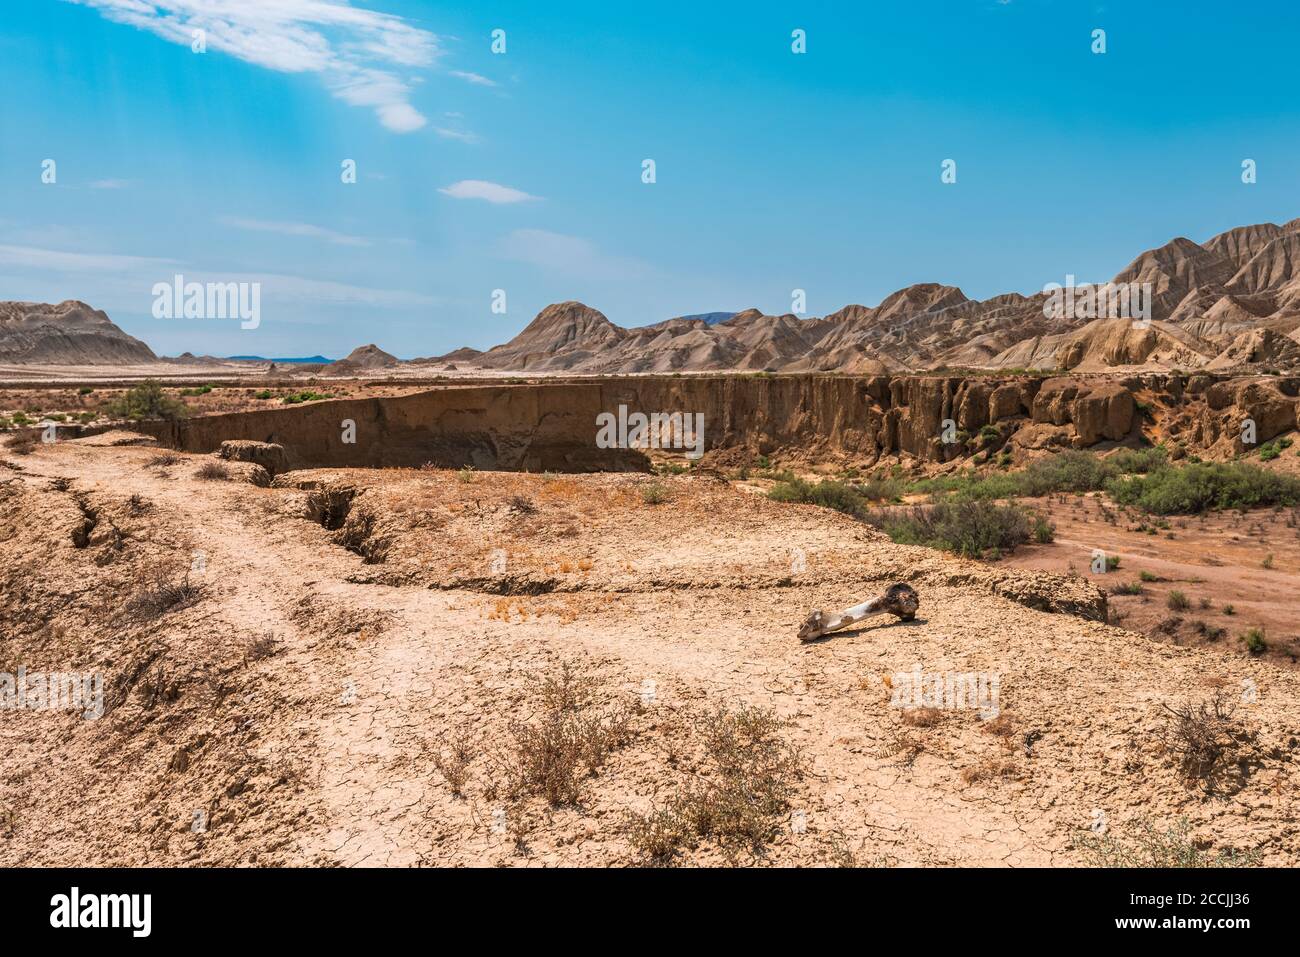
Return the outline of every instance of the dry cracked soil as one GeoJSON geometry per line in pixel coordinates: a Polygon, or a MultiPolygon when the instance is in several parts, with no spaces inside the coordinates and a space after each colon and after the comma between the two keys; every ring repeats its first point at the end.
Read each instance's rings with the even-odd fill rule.
{"type": "Polygon", "coordinates": [[[646,864],[1082,865],[1096,862],[1087,838],[1132,841],[1144,826],[1186,822],[1194,846],[1275,866],[1300,864],[1300,672],[1220,646],[1182,647],[1106,624],[1103,592],[1081,576],[973,562],[890,542],[872,529],[833,511],[774,503],[712,475],[555,475],[391,469],[288,471],[267,488],[251,484],[251,466],[161,450],[139,436],[116,432],[5,454],[0,476],[0,670],[102,674],[103,717],[53,709],[0,711],[0,865],[616,866],[646,864]],[[807,645],[794,637],[809,609],[839,610],[898,581],[910,582],[922,596],[917,620],[875,619],[807,645]],[[997,678],[995,708],[898,707],[899,681],[918,668],[928,675],[977,674],[997,678]],[[1211,765],[1190,774],[1169,711],[1217,697],[1232,703],[1211,765]],[[713,801],[707,815],[688,810],[702,793],[713,801]]]}

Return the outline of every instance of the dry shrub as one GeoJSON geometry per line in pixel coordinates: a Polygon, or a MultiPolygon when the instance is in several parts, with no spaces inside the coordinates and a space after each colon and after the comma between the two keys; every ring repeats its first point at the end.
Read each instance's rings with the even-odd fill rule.
{"type": "Polygon", "coordinates": [[[202,596],[203,587],[190,581],[188,571],[181,579],[172,579],[160,571],[154,571],[151,582],[140,589],[126,601],[123,611],[129,620],[140,622],[152,621],[169,612],[180,610],[193,604],[202,596]]]}
{"type": "Polygon", "coordinates": [[[24,431],[6,438],[4,443],[6,448],[17,455],[29,455],[34,451],[38,443],[36,435],[33,431],[24,431]]]}
{"type": "Polygon", "coordinates": [[[468,767],[474,754],[464,730],[459,730],[452,736],[449,753],[440,750],[435,754],[434,761],[435,766],[445,779],[453,795],[458,797],[463,796],[465,786],[469,780],[468,767]]]}
{"type": "Polygon", "coordinates": [[[1091,866],[1111,868],[1231,868],[1252,866],[1258,863],[1258,852],[1239,853],[1230,849],[1219,850],[1213,854],[1196,846],[1190,836],[1190,824],[1186,818],[1181,818],[1170,828],[1162,830],[1147,820],[1138,822],[1134,836],[1126,841],[1116,836],[1112,830],[1100,835],[1090,832],[1074,836],[1073,845],[1084,854],[1091,866]]]}
{"type": "Polygon", "coordinates": [[[962,781],[969,785],[991,780],[1019,777],[1019,772],[1015,763],[1009,760],[989,758],[966,768],[961,773],[962,781]]]}
{"type": "Polygon", "coordinates": [[[1194,705],[1189,703],[1179,707],[1163,706],[1168,714],[1164,737],[1165,748],[1176,758],[1181,774],[1189,785],[1199,784],[1209,793],[1222,785],[1224,776],[1235,766],[1244,775],[1255,736],[1233,720],[1236,708],[1225,688],[1218,688],[1210,698],[1194,705]]]}
{"type": "Polygon", "coordinates": [[[902,722],[908,726],[925,728],[934,727],[943,721],[943,713],[940,709],[932,707],[915,707],[903,709],[901,713],[902,722]]]}
{"type": "Polygon", "coordinates": [[[886,739],[882,749],[885,756],[897,758],[898,762],[905,767],[911,767],[919,756],[925,751],[925,742],[918,736],[907,731],[902,724],[890,726],[886,733],[886,739]]]}
{"type": "Polygon", "coordinates": [[[511,721],[508,730],[513,743],[503,765],[511,796],[539,796],[553,806],[578,804],[584,780],[595,775],[611,753],[631,741],[632,709],[624,703],[602,708],[595,706],[594,679],[579,673],[570,663],[565,663],[557,676],[546,676],[540,688],[540,714],[533,722],[511,721]]]}
{"type": "Polygon", "coordinates": [[[177,454],[169,452],[164,452],[152,456],[146,463],[145,468],[157,468],[162,469],[173,466],[183,461],[182,457],[177,454]]]}
{"type": "Polygon", "coordinates": [[[197,478],[205,480],[224,481],[229,480],[231,476],[229,468],[225,465],[219,462],[209,461],[200,466],[195,474],[197,478]]]}
{"type": "Polygon", "coordinates": [[[798,754],[782,733],[787,724],[770,711],[742,706],[737,710],[720,709],[704,714],[697,723],[696,732],[703,741],[706,767],[698,780],[682,789],[664,805],[645,815],[634,815],[629,823],[629,837],[634,847],[652,861],[667,862],[684,848],[697,846],[703,840],[715,840],[730,856],[745,848],[756,854],[772,839],[789,807],[801,769],[798,754]]]}
{"type": "Polygon", "coordinates": [[[252,639],[248,644],[245,650],[245,663],[252,663],[272,657],[278,652],[281,644],[280,640],[273,632],[266,632],[252,639]]]}

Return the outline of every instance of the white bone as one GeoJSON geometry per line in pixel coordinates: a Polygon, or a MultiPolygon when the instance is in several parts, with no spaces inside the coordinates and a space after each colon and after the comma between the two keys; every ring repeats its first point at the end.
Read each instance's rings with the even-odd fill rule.
{"type": "Polygon", "coordinates": [[[909,620],[914,616],[920,599],[912,588],[903,584],[896,584],[889,587],[884,594],[850,607],[830,617],[825,616],[821,610],[813,610],[799,630],[798,635],[801,641],[810,641],[835,631],[841,630],[866,618],[886,612],[893,614],[903,620],[909,620]]]}

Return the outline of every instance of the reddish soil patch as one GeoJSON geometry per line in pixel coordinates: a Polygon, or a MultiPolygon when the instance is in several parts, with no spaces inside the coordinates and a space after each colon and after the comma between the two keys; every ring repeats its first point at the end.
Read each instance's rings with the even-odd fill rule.
{"type": "Polygon", "coordinates": [[[1112,623],[1182,646],[1216,645],[1248,655],[1242,636],[1251,628],[1262,628],[1268,648],[1261,655],[1281,665],[1295,665],[1300,656],[1300,604],[1290,598],[1300,589],[1300,509],[1262,510],[1160,518],[1116,507],[1100,494],[1052,496],[1025,502],[1048,515],[1056,527],[1056,541],[1050,545],[1026,547],[1000,563],[1021,568],[1081,574],[1110,593],[1112,623]],[[1119,558],[1119,566],[1101,574],[1094,573],[1094,549],[1119,558]],[[1187,608],[1180,606],[1174,591],[1187,598],[1187,608]]]}

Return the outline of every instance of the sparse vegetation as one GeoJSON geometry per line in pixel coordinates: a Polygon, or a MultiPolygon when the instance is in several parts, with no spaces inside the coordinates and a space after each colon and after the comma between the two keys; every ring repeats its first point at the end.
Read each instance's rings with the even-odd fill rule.
{"type": "Polygon", "coordinates": [[[831,480],[823,480],[816,484],[792,477],[775,484],[768,494],[773,501],[815,505],[840,511],[858,518],[865,518],[869,510],[865,496],[855,488],[843,482],[831,480]]]}
{"type": "Polygon", "coordinates": [[[1116,480],[1106,490],[1116,502],[1157,514],[1194,514],[1212,510],[1245,509],[1278,505],[1288,506],[1300,503],[1300,479],[1270,471],[1242,462],[1226,463],[1197,463],[1157,470],[1148,475],[1116,480]]]}
{"type": "Polygon", "coordinates": [[[1186,595],[1180,590],[1174,589],[1168,595],[1166,601],[1167,606],[1170,610],[1180,612],[1190,610],[1191,604],[1186,595]]]}
{"type": "MultiPolygon", "coordinates": [[[[318,393],[310,389],[305,389],[300,391],[287,394],[280,399],[283,404],[296,404],[333,398],[333,394],[329,393],[318,393]]],[[[265,398],[270,398],[269,393],[265,398]]]]}
{"type": "Polygon", "coordinates": [[[1249,652],[1254,655],[1262,654],[1268,648],[1264,630],[1257,627],[1252,627],[1243,634],[1241,638],[1249,652]]]}
{"type": "Polygon", "coordinates": [[[124,608],[125,616],[131,620],[141,622],[153,621],[170,612],[180,610],[195,603],[202,596],[202,586],[190,581],[188,571],[181,579],[172,579],[160,572],[155,572],[152,581],[139,590],[126,601],[124,608]]]}
{"type": "Polygon", "coordinates": [[[111,416],[133,420],[154,418],[171,419],[184,418],[188,413],[188,406],[181,400],[167,396],[159,383],[154,380],[148,380],[129,389],[121,396],[109,402],[105,407],[105,412],[111,416]]]}
{"type": "Polygon", "coordinates": [[[930,506],[920,506],[905,510],[872,511],[866,520],[881,529],[896,543],[924,545],[975,558],[1001,556],[1032,540],[1040,542],[1052,541],[1052,527],[1045,519],[1022,508],[975,500],[942,501],[930,506]]]}
{"type": "Polygon", "coordinates": [[[716,841],[731,855],[744,849],[757,854],[771,840],[789,808],[800,771],[799,756],[783,736],[784,722],[767,710],[743,706],[736,710],[719,709],[704,715],[697,726],[703,740],[705,763],[699,779],[683,788],[663,806],[631,819],[629,828],[632,844],[647,858],[664,864],[682,850],[706,840],[716,841]]]}
{"type": "Polygon", "coordinates": [[[640,493],[643,502],[648,505],[657,505],[665,503],[669,498],[667,491],[663,486],[657,483],[652,483],[641,487],[640,493]]]}
{"type": "Polygon", "coordinates": [[[1242,748],[1252,740],[1252,736],[1234,721],[1235,708],[1224,689],[1220,688],[1208,699],[1197,704],[1186,704],[1176,707],[1164,706],[1169,716],[1164,737],[1165,747],[1175,758],[1181,773],[1188,784],[1200,784],[1208,793],[1215,790],[1223,774],[1239,763],[1242,748]]]}
{"type": "Polygon", "coordinates": [[[602,709],[595,706],[595,683],[566,662],[557,675],[543,678],[540,694],[541,710],[534,721],[512,721],[508,727],[513,744],[503,766],[512,797],[539,796],[553,806],[577,804],[584,780],[594,775],[613,751],[625,745],[631,738],[632,709],[621,704],[602,709]]]}
{"type": "Polygon", "coordinates": [[[209,461],[202,464],[195,474],[197,478],[205,480],[222,481],[231,479],[231,473],[228,467],[221,462],[209,461]]]}
{"type": "Polygon", "coordinates": [[[1186,818],[1181,818],[1169,829],[1160,829],[1149,821],[1138,822],[1135,835],[1125,841],[1109,830],[1102,834],[1086,833],[1075,838],[1074,845],[1084,853],[1092,866],[1107,868],[1234,868],[1252,866],[1258,863],[1258,853],[1240,854],[1232,850],[1222,850],[1212,853],[1197,847],[1190,837],[1190,824],[1186,818]]]}

